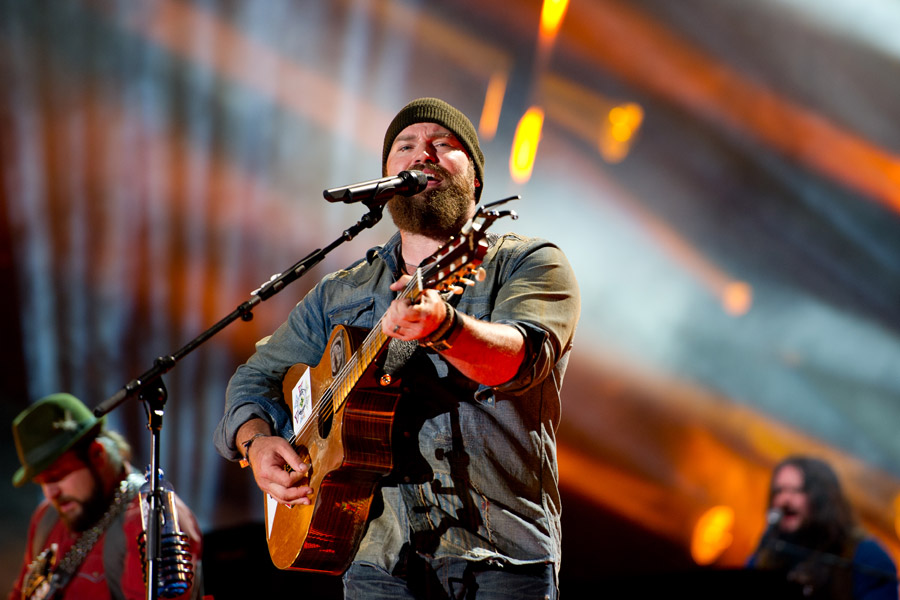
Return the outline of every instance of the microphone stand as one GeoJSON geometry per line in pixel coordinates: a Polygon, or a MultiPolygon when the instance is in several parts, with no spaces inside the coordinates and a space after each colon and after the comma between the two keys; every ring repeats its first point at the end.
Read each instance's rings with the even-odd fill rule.
{"type": "Polygon", "coordinates": [[[148,600],[157,600],[159,591],[160,537],[162,496],[159,479],[160,436],[167,392],[161,376],[169,371],[183,358],[238,318],[249,322],[253,317],[252,310],[256,305],[272,297],[324,259],[327,254],[345,242],[350,241],[364,229],[373,227],[381,220],[386,199],[371,200],[362,202],[369,210],[358,222],[343,232],[341,236],[323,249],[315,250],[282,273],[274,275],[258,289],[251,292],[251,298],[242,303],[225,317],[172,354],[156,358],[152,367],[128,383],[114,395],[102,402],[93,409],[93,413],[98,419],[113,410],[129,398],[136,395],[146,403],[151,437],[150,489],[148,495],[148,527],[146,535],[147,554],[146,563],[148,600]]]}

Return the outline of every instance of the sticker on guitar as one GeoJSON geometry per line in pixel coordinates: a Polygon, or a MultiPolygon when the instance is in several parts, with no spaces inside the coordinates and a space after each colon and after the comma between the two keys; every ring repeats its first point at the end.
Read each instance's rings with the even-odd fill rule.
{"type": "Polygon", "coordinates": [[[299,435],[303,427],[312,414],[312,407],[313,401],[311,387],[311,375],[308,369],[300,378],[292,390],[293,422],[293,430],[295,435],[299,435]]]}

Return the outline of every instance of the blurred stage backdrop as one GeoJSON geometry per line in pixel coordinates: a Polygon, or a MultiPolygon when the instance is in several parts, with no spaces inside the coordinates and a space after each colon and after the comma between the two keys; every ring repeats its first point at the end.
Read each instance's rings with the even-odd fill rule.
{"type": "MultiPolygon", "coordinates": [[[[557,241],[570,257],[581,285],[584,306],[565,388],[559,452],[564,505],[563,586],[624,576],[737,569],[761,534],[769,469],[788,452],[809,452],[833,462],[865,525],[899,558],[900,473],[900,36],[900,8],[891,0],[574,0],[570,3],[534,0],[220,0],[62,1],[2,0],[0,12],[0,157],[0,246],[3,438],[0,576],[10,582],[20,559],[28,515],[40,496],[36,485],[15,491],[9,481],[17,465],[8,424],[29,402],[54,391],[71,391],[93,407],[234,310],[266,279],[333,240],[364,214],[361,206],[326,203],[322,189],[379,177],[382,134],[396,111],[415,96],[440,96],[465,111],[478,126],[487,158],[485,202],[519,193],[519,220],[496,225],[557,241]]],[[[162,465],[207,532],[211,592],[228,598],[227,578],[263,560],[262,501],[250,474],[216,456],[211,441],[229,375],[320,276],[350,262],[394,231],[389,217],[344,246],[308,275],[188,355],[164,379],[170,393],[163,428],[162,465]]],[[[111,424],[133,440],[141,468],[150,460],[144,407],[133,400],[110,414],[111,424]]]]}

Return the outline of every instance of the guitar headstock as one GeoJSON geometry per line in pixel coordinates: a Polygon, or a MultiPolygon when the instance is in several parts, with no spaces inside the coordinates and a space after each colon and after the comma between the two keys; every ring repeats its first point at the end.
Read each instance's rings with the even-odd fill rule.
{"type": "Polygon", "coordinates": [[[414,279],[416,286],[419,290],[430,288],[445,291],[458,287],[460,283],[469,283],[468,279],[474,276],[489,247],[486,237],[486,231],[495,220],[507,216],[517,219],[518,215],[512,210],[495,210],[495,207],[520,198],[513,196],[492,203],[480,206],[473,217],[463,226],[459,234],[455,236],[428,258],[425,266],[419,269],[414,279]]]}

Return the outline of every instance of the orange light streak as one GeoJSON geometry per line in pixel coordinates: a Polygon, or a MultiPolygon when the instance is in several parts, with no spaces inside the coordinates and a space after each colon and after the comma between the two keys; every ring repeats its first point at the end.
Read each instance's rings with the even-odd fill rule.
{"type": "Polygon", "coordinates": [[[785,456],[799,452],[820,457],[834,466],[864,526],[877,535],[894,557],[900,556],[900,545],[894,531],[900,511],[900,479],[822,441],[790,427],[765,414],[695,384],[643,367],[623,358],[584,349],[573,357],[567,376],[568,404],[568,415],[561,426],[558,458],[561,486],[677,542],[689,551],[704,512],[712,506],[725,505],[735,512],[732,527],[720,526],[722,554],[714,561],[721,566],[741,566],[754,548],[765,526],[766,497],[772,467],[785,456]],[[727,533],[733,536],[726,547],[727,533]]]}
{"type": "MultiPolygon", "coordinates": [[[[651,212],[643,208],[638,200],[630,198],[630,193],[607,177],[605,182],[614,197],[624,199],[620,204],[623,209],[631,213],[633,217],[666,253],[674,261],[687,271],[713,295],[717,297],[727,314],[738,316],[748,312],[752,304],[752,290],[747,284],[739,281],[708,258],[667,223],[651,212]]],[[[600,176],[595,168],[595,176],[600,176]]]]}
{"type": "MultiPolygon", "coordinates": [[[[672,259],[695,277],[712,295],[716,296],[727,314],[737,316],[748,313],[752,305],[752,291],[750,287],[722,269],[702,253],[668,224],[649,211],[643,209],[639,200],[631,197],[630,192],[596,168],[595,161],[579,153],[574,155],[570,160],[579,162],[581,168],[601,180],[608,191],[609,199],[618,199],[620,207],[631,214],[666,252],[672,259]]],[[[596,132],[603,128],[609,113],[624,105],[613,101],[568,80],[547,74],[541,81],[541,92],[549,119],[572,135],[591,144],[596,143],[596,132]]],[[[643,110],[637,107],[632,109],[636,114],[627,117],[637,128],[638,118],[643,119],[643,110]]]]}
{"type": "Polygon", "coordinates": [[[821,115],[739,75],[728,67],[698,50],[640,11],[619,0],[610,0],[602,3],[576,3],[563,42],[569,42],[574,50],[614,72],[633,84],[666,98],[698,114],[765,142],[789,158],[797,161],[900,213],[900,157],[841,127],[821,115]]]}
{"type": "Polygon", "coordinates": [[[148,5],[146,10],[133,11],[139,18],[120,24],[125,28],[137,32],[182,58],[207,66],[223,76],[270,96],[287,109],[297,113],[326,129],[334,129],[334,123],[340,123],[349,104],[356,116],[354,138],[361,146],[380,156],[384,125],[390,122],[392,115],[382,111],[341,86],[333,80],[286,58],[275,50],[254,40],[212,12],[181,2],[169,0],[148,5]],[[197,43],[197,31],[209,31],[209,43],[197,43]]]}
{"type": "Polygon", "coordinates": [[[544,118],[544,113],[541,108],[534,106],[527,110],[520,120],[515,133],[510,159],[510,173],[513,180],[518,183],[525,183],[530,179],[532,172],[539,142],[544,118]]]}
{"type": "MultiPolygon", "coordinates": [[[[347,109],[356,116],[353,129],[348,132],[359,146],[380,156],[384,128],[393,115],[381,110],[353,91],[344,88],[331,77],[322,75],[286,57],[274,49],[251,38],[211,11],[176,0],[162,0],[137,13],[139,18],[118,25],[142,35],[184,59],[207,66],[223,76],[271,97],[287,110],[298,114],[325,129],[333,129],[346,117],[347,109]],[[208,43],[198,45],[196,31],[210,31],[208,43]]],[[[391,2],[381,1],[364,7],[385,26],[409,36],[429,41],[429,46],[446,55],[459,66],[479,76],[490,77],[492,73],[509,71],[511,60],[509,55],[475,37],[421,14],[392,9],[391,2]]]]}
{"type": "Polygon", "coordinates": [[[895,533],[900,540],[900,493],[895,498],[893,503],[894,519],[895,533]]]}
{"type": "Polygon", "coordinates": [[[669,226],[646,211],[640,211],[642,223],[652,234],[661,247],[665,248],[668,254],[689,271],[711,291],[719,300],[725,312],[732,316],[739,316],[747,313],[752,303],[752,294],[749,286],[745,283],[735,280],[726,272],[707,258],[696,248],[669,226]]]}
{"type": "Polygon", "coordinates": [[[666,486],[652,480],[606,464],[567,445],[560,443],[557,448],[558,464],[561,483],[584,497],[673,540],[683,539],[684,533],[680,520],[672,518],[677,500],[666,486]],[[666,506],[670,507],[668,511],[660,510],[666,506]]]}
{"type": "Polygon", "coordinates": [[[592,145],[597,145],[602,156],[608,163],[618,163],[626,157],[644,120],[644,109],[635,102],[620,102],[606,97],[584,86],[562,77],[547,73],[541,76],[539,83],[540,96],[548,118],[558,125],[562,125],[570,134],[592,145]]]}
{"type": "Polygon", "coordinates": [[[484,104],[479,124],[479,134],[483,142],[493,139],[496,134],[507,84],[508,76],[506,71],[501,71],[492,75],[489,81],[484,104]]]}
{"type": "Polygon", "coordinates": [[[555,38],[559,30],[569,4],[568,0],[544,0],[540,20],[540,35],[542,39],[549,40],[555,38]]]}

